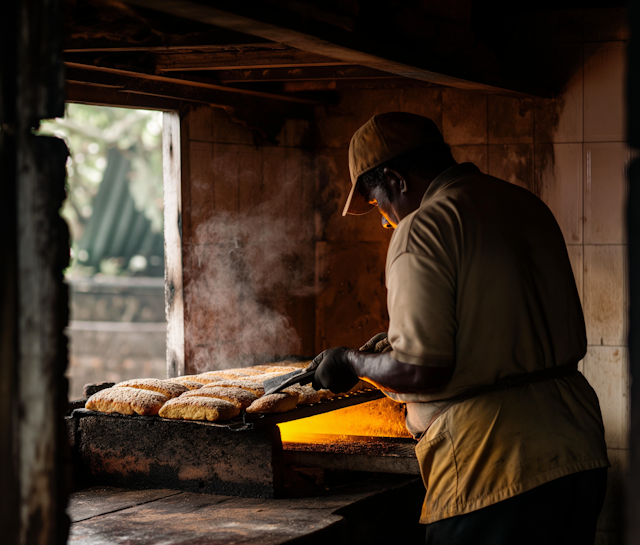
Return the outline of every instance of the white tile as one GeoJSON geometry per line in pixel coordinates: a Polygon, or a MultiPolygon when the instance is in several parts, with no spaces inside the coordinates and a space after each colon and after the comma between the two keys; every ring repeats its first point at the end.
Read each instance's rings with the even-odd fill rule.
{"type": "Polygon", "coordinates": [[[568,245],[567,249],[573,272],[581,304],[583,300],[583,279],[584,257],[584,249],[582,245],[568,245]]]}
{"type": "Polygon", "coordinates": [[[584,375],[597,393],[600,404],[605,430],[605,440],[609,448],[626,448],[628,444],[629,402],[628,348],[623,347],[596,347],[590,346],[584,359],[584,375]]]}
{"type": "Polygon", "coordinates": [[[584,245],[584,284],[583,305],[586,325],[588,344],[594,345],[622,346],[627,344],[626,338],[627,316],[627,292],[626,247],[621,245],[611,246],[606,245],[600,246],[584,245]]]}
{"type": "Polygon", "coordinates": [[[582,240],[583,223],[582,218],[582,144],[567,143],[563,144],[552,144],[536,146],[536,177],[540,176],[541,198],[549,207],[557,220],[567,244],[580,244],[582,240]]]}
{"type": "Polygon", "coordinates": [[[616,42],[594,43],[585,43],[584,94],[584,142],[621,141],[625,140],[625,77],[626,43],[617,41],[616,42]]]}
{"type": "Polygon", "coordinates": [[[584,143],[584,170],[585,176],[584,195],[585,217],[584,236],[585,244],[617,244],[624,243],[626,239],[624,220],[625,215],[624,210],[627,184],[626,177],[626,171],[629,161],[629,150],[625,143],[584,143]]]}

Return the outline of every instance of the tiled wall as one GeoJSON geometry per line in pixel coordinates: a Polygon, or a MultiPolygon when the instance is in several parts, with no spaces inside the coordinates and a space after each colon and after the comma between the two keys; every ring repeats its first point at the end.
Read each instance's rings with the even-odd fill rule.
{"type": "MultiPolygon", "coordinates": [[[[230,367],[235,362],[219,360],[215,354],[242,354],[260,344],[256,340],[262,333],[265,346],[272,342],[277,345],[284,329],[275,328],[271,334],[252,321],[256,317],[249,313],[246,324],[240,320],[236,329],[228,327],[239,306],[238,298],[256,300],[244,309],[267,307],[289,318],[299,340],[295,353],[314,355],[314,224],[315,168],[312,155],[301,148],[308,131],[308,121],[288,120],[278,138],[278,146],[256,145],[251,130],[231,121],[225,112],[216,108],[202,107],[190,111],[180,126],[188,149],[183,151],[183,262],[185,289],[185,357],[187,374],[215,368],[230,367]],[[256,258],[248,270],[218,268],[220,242],[232,239],[236,228],[250,233],[242,242],[254,245],[245,253],[256,258]],[[293,294],[287,292],[287,286],[269,284],[267,279],[288,266],[282,260],[291,258],[293,253],[303,274],[308,275],[293,294]],[[214,284],[233,281],[229,276],[246,273],[250,278],[245,289],[221,303],[219,299],[221,294],[214,284]],[[198,229],[206,225],[206,232],[198,234],[198,229]],[[243,225],[235,225],[242,218],[243,225]]],[[[230,246],[226,253],[237,251],[230,246]]]]}
{"type": "Polygon", "coordinates": [[[555,215],[565,237],[585,315],[589,348],[580,368],[598,393],[605,425],[608,451],[612,466],[605,508],[600,518],[597,543],[620,543],[623,511],[621,499],[628,454],[628,411],[626,245],[624,226],[625,172],[630,153],[625,143],[624,84],[626,35],[620,10],[579,10],[563,14],[563,20],[554,25],[542,18],[536,67],[542,82],[566,82],[563,93],[554,100],[525,100],[452,89],[435,88],[344,92],[338,105],[318,111],[317,121],[321,147],[319,155],[326,172],[319,179],[319,204],[323,221],[318,223],[318,277],[325,282],[316,303],[317,349],[340,345],[352,345],[387,327],[384,280],[384,260],[390,234],[380,227],[380,218],[376,211],[361,217],[339,217],[349,188],[347,153],[349,140],[354,131],[374,114],[398,109],[427,115],[439,125],[458,162],[471,161],[483,171],[531,190],[547,203],[555,215]]]}

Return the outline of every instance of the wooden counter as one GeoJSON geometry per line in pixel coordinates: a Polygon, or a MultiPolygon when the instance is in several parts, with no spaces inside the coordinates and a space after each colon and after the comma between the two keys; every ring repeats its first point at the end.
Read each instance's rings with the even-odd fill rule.
{"type": "Polygon", "coordinates": [[[68,508],[71,524],[69,543],[76,545],[158,544],[167,545],[223,545],[251,543],[265,545],[294,543],[333,545],[363,543],[370,545],[397,541],[401,537],[402,541],[419,543],[423,536],[423,528],[418,521],[424,490],[421,480],[415,476],[397,475],[381,475],[362,478],[356,482],[333,486],[310,486],[315,491],[305,496],[296,487],[291,494],[302,496],[285,499],[262,499],[200,494],[166,489],[134,490],[109,487],[93,487],[72,494],[68,508]]]}

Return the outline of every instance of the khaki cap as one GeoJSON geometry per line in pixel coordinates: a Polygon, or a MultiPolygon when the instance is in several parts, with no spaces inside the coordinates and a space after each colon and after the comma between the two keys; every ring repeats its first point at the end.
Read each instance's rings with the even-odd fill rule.
{"type": "Polygon", "coordinates": [[[407,112],[387,112],[373,117],[357,130],[351,140],[349,150],[349,165],[352,187],[342,214],[344,216],[348,214],[360,215],[369,212],[374,206],[365,201],[357,189],[357,180],[361,175],[406,152],[428,143],[443,143],[444,139],[436,125],[431,119],[407,112]]]}

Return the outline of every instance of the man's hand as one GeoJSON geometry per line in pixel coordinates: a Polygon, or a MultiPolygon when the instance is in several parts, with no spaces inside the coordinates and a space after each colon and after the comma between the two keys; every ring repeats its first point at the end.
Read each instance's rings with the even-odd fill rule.
{"type": "Polygon", "coordinates": [[[392,348],[388,339],[388,332],[381,332],[376,335],[369,340],[366,344],[359,348],[359,351],[363,352],[378,353],[389,352],[392,348]]]}
{"type": "Polygon", "coordinates": [[[336,394],[346,392],[352,388],[358,383],[359,379],[347,357],[347,352],[351,349],[343,347],[327,349],[314,358],[313,362],[307,369],[316,369],[312,387],[317,390],[325,388],[336,394]]]}

